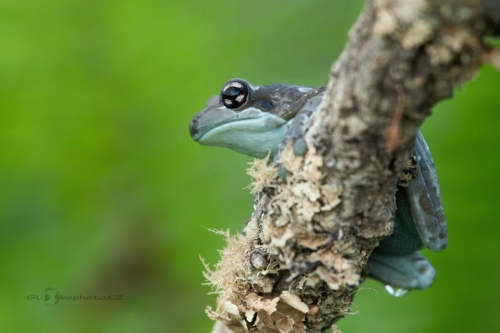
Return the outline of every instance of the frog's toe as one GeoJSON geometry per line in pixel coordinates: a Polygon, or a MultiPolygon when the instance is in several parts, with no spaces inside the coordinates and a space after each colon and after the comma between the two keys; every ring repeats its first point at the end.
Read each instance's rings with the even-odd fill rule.
{"type": "Polygon", "coordinates": [[[295,155],[300,156],[304,155],[307,151],[308,149],[306,141],[304,138],[304,136],[293,141],[293,151],[295,155]]]}
{"type": "Polygon", "coordinates": [[[281,182],[285,183],[287,179],[287,170],[282,163],[278,163],[277,165],[279,178],[280,178],[281,182]]]}
{"type": "Polygon", "coordinates": [[[417,251],[408,255],[402,256],[394,256],[377,253],[372,253],[369,259],[367,266],[369,276],[387,285],[409,290],[416,289],[425,289],[431,286],[435,278],[436,272],[429,262],[417,251]]]}
{"type": "Polygon", "coordinates": [[[291,123],[285,135],[285,140],[288,139],[292,140],[293,151],[295,155],[304,155],[307,151],[307,145],[305,139],[305,134],[309,120],[310,115],[312,111],[306,110],[297,114],[291,123]]]}

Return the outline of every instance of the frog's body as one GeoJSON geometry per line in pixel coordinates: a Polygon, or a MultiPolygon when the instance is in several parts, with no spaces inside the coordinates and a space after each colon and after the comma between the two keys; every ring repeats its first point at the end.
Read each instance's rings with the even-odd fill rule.
{"type": "MultiPolygon", "coordinates": [[[[276,156],[284,139],[291,139],[295,155],[302,155],[308,150],[304,138],[310,115],[317,109],[324,93],[324,87],[314,89],[295,85],[278,84],[260,87],[255,87],[240,78],[230,81],[223,86],[220,96],[214,96],[208,102],[206,108],[194,117],[190,125],[190,133],[193,139],[205,145],[223,146],[254,157],[263,158],[269,154],[276,156]]],[[[415,178],[410,181],[408,187],[398,189],[396,196],[397,209],[394,222],[395,226],[393,234],[382,241],[372,254],[368,263],[368,271],[370,276],[386,284],[406,289],[423,289],[429,287],[434,280],[435,271],[428,261],[416,251],[426,247],[436,252],[443,250],[447,244],[447,228],[434,165],[428,148],[422,135],[419,132],[415,144],[416,167],[415,178]]]]}

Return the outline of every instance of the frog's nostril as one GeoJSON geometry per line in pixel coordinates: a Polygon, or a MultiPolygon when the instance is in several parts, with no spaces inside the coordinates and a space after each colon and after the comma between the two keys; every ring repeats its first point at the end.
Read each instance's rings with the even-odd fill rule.
{"type": "Polygon", "coordinates": [[[197,118],[193,118],[190,123],[189,130],[191,136],[195,141],[198,139],[197,136],[199,132],[198,129],[198,120],[197,118]]]}

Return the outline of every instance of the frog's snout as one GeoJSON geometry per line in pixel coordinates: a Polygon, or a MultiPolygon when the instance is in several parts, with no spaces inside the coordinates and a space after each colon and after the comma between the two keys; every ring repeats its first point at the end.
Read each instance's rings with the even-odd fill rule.
{"type": "Polygon", "coordinates": [[[197,117],[194,117],[191,121],[189,127],[189,131],[191,136],[194,141],[198,141],[199,137],[199,133],[198,126],[199,121],[198,121],[197,117]]]}

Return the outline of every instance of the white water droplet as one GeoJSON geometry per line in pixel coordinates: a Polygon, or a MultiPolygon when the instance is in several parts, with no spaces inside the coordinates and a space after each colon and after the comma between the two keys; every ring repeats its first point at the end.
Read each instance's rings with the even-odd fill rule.
{"type": "Polygon", "coordinates": [[[397,297],[401,297],[405,295],[410,291],[405,289],[399,288],[395,288],[389,285],[386,285],[385,288],[388,293],[392,296],[397,297]]]}

